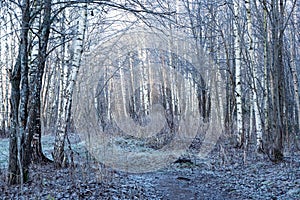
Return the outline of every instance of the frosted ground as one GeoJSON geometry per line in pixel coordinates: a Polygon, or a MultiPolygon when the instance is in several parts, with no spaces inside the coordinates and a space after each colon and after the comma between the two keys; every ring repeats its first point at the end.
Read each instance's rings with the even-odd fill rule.
{"type": "MultiPolygon", "coordinates": [[[[177,162],[163,169],[154,172],[134,174],[135,173],[126,173],[103,167],[92,160],[88,161],[87,152],[84,148],[84,143],[79,140],[79,137],[72,136],[70,140],[75,153],[82,159],[78,161],[75,168],[69,167],[57,170],[52,165],[32,166],[31,173],[31,180],[23,186],[23,191],[21,192],[20,186],[15,186],[7,187],[4,178],[3,170],[0,171],[0,199],[112,199],[148,199],[152,200],[163,199],[213,199],[217,200],[242,199],[272,199],[293,200],[300,199],[300,153],[296,152],[286,157],[284,162],[280,163],[273,163],[263,156],[248,155],[247,164],[243,163],[243,150],[230,148],[226,144],[226,142],[218,143],[213,151],[206,160],[200,160],[188,158],[181,159],[177,162]]],[[[1,154],[0,159],[2,169],[8,161],[8,139],[0,139],[1,154]]],[[[45,153],[49,158],[53,147],[54,137],[49,135],[42,138],[43,148],[45,153]]]]}
{"type": "MultiPolygon", "coordinates": [[[[6,138],[4,139],[0,139],[0,164],[1,168],[6,168],[7,166],[8,160],[9,140],[10,139],[6,138]]],[[[51,153],[53,150],[55,138],[53,135],[46,135],[42,136],[42,145],[43,151],[48,158],[52,159],[51,153]]],[[[84,153],[85,151],[84,146],[84,142],[81,142],[79,137],[74,135],[71,135],[70,140],[72,149],[73,149],[77,152],[84,153]]],[[[66,147],[67,149],[68,147],[68,142],[66,147]]]]}

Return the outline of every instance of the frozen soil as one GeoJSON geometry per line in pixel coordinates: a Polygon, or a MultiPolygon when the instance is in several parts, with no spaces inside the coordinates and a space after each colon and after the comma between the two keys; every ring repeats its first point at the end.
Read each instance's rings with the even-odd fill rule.
{"type": "MultiPolygon", "coordinates": [[[[54,168],[52,164],[40,165],[31,165],[30,181],[22,186],[7,186],[5,179],[6,170],[2,168],[1,172],[0,187],[0,199],[148,199],[168,199],[172,200],[181,199],[213,199],[217,200],[242,199],[300,199],[300,153],[298,152],[291,154],[281,163],[274,163],[270,161],[264,155],[247,154],[247,162],[244,164],[244,155],[243,150],[230,148],[225,145],[217,144],[215,149],[205,160],[197,158],[191,152],[166,168],[154,172],[139,174],[135,174],[116,171],[110,168],[95,162],[86,155],[76,153],[75,164],[58,170],[54,168]]],[[[78,150],[80,150],[80,142],[76,138],[71,141],[78,150]]],[[[52,143],[47,140],[48,144],[52,146],[52,143]]],[[[46,152],[51,150],[45,148],[46,152]]]]}

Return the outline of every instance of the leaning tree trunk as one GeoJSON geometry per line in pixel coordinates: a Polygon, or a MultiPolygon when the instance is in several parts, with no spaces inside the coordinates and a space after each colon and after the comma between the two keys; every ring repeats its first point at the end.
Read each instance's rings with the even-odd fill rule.
{"type": "MultiPolygon", "coordinates": [[[[76,39],[74,41],[74,56],[72,62],[69,81],[61,100],[62,101],[61,114],[60,118],[58,120],[56,136],[55,140],[54,151],[53,155],[56,168],[57,167],[62,167],[63,161],[65,157],[64,152],[64,148],[65,140],[67,132],[67,126],[70,119],[70,111],[72,99],[73,92],[77,78],[78,73],[80,65],[83,48],[84,39],[87,22],[87,5],[85,5],[83,13],[79,18],[77,33],[76,39]]],[[[59,91],[62,92],[64,91],[59,91]]]]}

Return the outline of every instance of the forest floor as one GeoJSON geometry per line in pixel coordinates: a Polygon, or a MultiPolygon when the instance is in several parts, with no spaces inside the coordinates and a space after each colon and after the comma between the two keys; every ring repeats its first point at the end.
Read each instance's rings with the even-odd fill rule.
{"type": "MultiPolygon", "coordinates": [[[[74,166],[70,165],[62,169],[56,170],[52,164],[42,165],[31,165],[30,181],[22,186],[7,186],[5,179],[6,173],[4,162],[7,158],[7,152],[4,148],[8,147],[8,139],[1,139],[0,144],[0,165],[2,161],[2,166],[0,184],[0,199],[148,199],[167,199],[171,200],[182,199],[213,199],[217,200],[242,199],[300,199],[300,152],[294,152],[285,157],[284,161],[280,163],[274,163],[268,160],[265,155],[247,154],[247,162],[244,164],[244,153],[242,149],[236,149],[228,147],[225,143],[217,144],[215,149],[211,153],[205,160],[194,157],[191,155],[181,158],[167,167],[154,172],[136,174],[132,173],[119,172],[95,162],[82,155],[76,158],[78,162],[74,166]]],[[[43,139],[44,148],[47,156],[51,149],[46,147],[53,145],[53,141],[47,137],[43,139]]],[[[70,143],[73,143],[73,148],[81,143],[75,139],[70,143]]]]}

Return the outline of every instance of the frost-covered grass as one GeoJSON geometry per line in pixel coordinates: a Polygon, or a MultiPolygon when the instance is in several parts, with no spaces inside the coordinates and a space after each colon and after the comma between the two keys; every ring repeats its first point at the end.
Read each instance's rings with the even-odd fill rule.
{"type": "MultiPolygon", "coordinates": [[[[6,167],[8,163],[9,153],[9,139],[7,138],[3,139],[0,139],[0,164],[1,168],[6,167]]],[[[50,157],[54,142],[54,137],[49,135],[47,135],[42,137],[42,144],[44,152],[47,157],[50,157]]]]}
{"type": "MultiPolygon", "coordinates": [[[[9,139],[7,138],[3,138],[5,139],[0,139],[0,169],[2,168],[6,168],[8,164],[9,152],[9,139]]],[[[52,159],[52,157],[51,153],[53,150],[55,140],[55,136],[53,135],[46,135],[42,136],[42,148],[44,153],[48,158],[52,159]]],[[[85,152],[84,143],[82,142],[80,142],[80,140],[78,137],[78,136],[71,135],[70,137],[71,147],[76,152],[81,154],[85,152]]],[[[66,149],[68,149],[68,142],[66,145],[66,149]]]]}
{"type": "MultiPolygon", "coordinates": [[[[0,139],[0,164],[2,168],[7,166],[8,162],[9,154],[9,139],[7,138],[3,139],[0,139]]],[[[52,149],[53,151],[54,137],[50,135],[47,135],[42,137],[42,144],[44,152],[47,157],[50,157],[51,153],[52,149]]]]}
{"type": "Polygon", "coordinates": [[[2,168],[6,166],[7,166],[8,161],[8,157],[9,143],[9,139],[5,138],[6,139],[0,139],[0,168],[2,168]]]}

